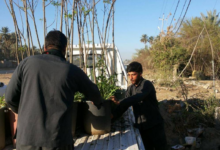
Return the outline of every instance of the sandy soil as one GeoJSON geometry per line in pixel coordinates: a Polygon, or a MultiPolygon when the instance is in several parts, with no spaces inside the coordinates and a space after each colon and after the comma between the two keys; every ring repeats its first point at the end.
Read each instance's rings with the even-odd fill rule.
{"type": "Polygon", "coordinates": [[[11,73],[9,74],[0,74],[0,82],[3,82],[6,86],[8,84],[11,78],[12,74],[11,73]]]}

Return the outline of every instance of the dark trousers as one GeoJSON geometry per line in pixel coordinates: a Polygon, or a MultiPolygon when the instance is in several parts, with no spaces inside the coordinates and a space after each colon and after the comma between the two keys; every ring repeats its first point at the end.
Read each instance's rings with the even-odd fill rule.
{"type": "Polygon", "coordinates": [[[16,150],[74,150],[74,147],[71,145],[60,147],[49,148],[47,147],[39,147],[28,145],[21,145],[18,143],[16,143],[16,150]]]}
{"type": "Polygon", "coordinates": [[[146,150],[167,150],[167,144],[165,132],[164,128],[164,124],[159,124],[149,129],[145,130],[140,130],[140,133],[146,150]]]}

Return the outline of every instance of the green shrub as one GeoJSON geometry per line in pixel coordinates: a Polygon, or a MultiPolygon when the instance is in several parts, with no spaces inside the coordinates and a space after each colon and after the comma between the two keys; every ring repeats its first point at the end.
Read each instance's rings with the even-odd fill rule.
{"type": "MultiPolygon", "coordinates": [[[[120,87],[116,86],[117,78],[117,74],[109,75],[108,76],[107,71],[106,73],[107,68],[103,59],[101,59],[97,62],[96,67],[97,68],[99,73],[100,73],[99,76],[96,77],[96,83],[98,87],[102,98],[106,100],[110,98],[110,96],[113,96],[119,88],[120,87]]],[[[81,93],[77,92],[74,97],[74,101],[82,100],[82,99],[86,97],[81,93]]]]}
{"type": "Polygon", "coordinates": [[[6,106],[5,97],[6,96],[0,96],[0,108],[5,107],[6,106]]]}

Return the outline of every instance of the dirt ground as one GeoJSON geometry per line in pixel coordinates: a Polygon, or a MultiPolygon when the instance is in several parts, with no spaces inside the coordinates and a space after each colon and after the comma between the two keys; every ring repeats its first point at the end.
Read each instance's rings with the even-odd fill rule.
{"type": "MultiPolygon", "coordinates": [[[[203,98],[201,99],[207,98],[211,95],[213,94],[213,89],[205,85],[212,85],[212,81],[197,81],[196,83],[192,81],[186,81],[186,85],[188,92],[188,99],[197,98],[203,98]]],[[[160,105],[160,110],[163,117],[165,121],[165,129],[167,137],[168,144],[169,146],[173,146],[179,144],[180,144],[184,145],[185,141],[183,137],[182,137],[177,133],[174,132],[174,129],[175,125],[172,121],[172,119],[170,115],[164,105],[160,105]]],[[[199,149],[204,150],[219,150],[220,142],[220,130],[214,129],[216,128],[211,128],[207,127],[204,132],[204,137],[201,145],[199,149]]],[[[166,87],[162,87],[155,84],[155,86],[157,94],[158,101],[163,103],[163,101],[175,100],[184,101],[184,99],[181,93],[181,87],[171,87],[173,88],[166,87]]],[[[2,82],[7,85],[11,79],[12,73],[6,74],[8,73],[3,73],[5,74],[0,74],[0,82],[2,82]]],[[[216,98],[220,99],[220,83],[218,80],[216,83],[216,98]]]]}
{"type": "MultiPolygon", "coordinates": [[[[157,97],[158,101],[174,99],[177,100],[184,100],[184,99],[181,94],[181,88],[179,87],[174,88],[162,87],[155,85],[156,90],[157,94],[157,97]]],[[[208,89],[201,87],[199,87],[195,85],[186,85],[186,86],[188,90],[188,98],[207,98],[214,93],[214,90],[210,88],[208,89]]],[[[217,93],[215,93],[217,98],[220,98],[220,89],[219,85],[216,85],[216,89],[217,93]]],[[[206,84],[212,84],[213,81],[206,81],[206,84]]]]}
{"type": "MultiPolygon", "coordinates": [[[[174,99],[177,100],[183,100],[183,98],[180,92],[181,92],[181,88],[179,87],[173,88],[165,87],[161,87],[157,85],[155,85],[156,90],[157,94],[157,97],[158,101],[174,99]]],[[[188,98],[198,98],[202,97],[202,98],[206,97],[208,98],[211,94],[215,93],[213,91],[213,89],[209,88],[207,89],[203,87],[198,86],[196,85],[188,84],[186,86],[188,90],[188,98]]],[[[3,73],[5,74],[0,74],[0,82],[2,82],[6,85],[8,84],[11,78],[12,74],[13,73],[6,74],[8,73],[3,73]]],[[[216,84],[216,89],[218,92],[216,93],[216,97],[219,98],[220,98],[220,81],[217,81],[216,84]]],[[[198,81],[201,83],[207,84],[211,85],[213,81],[209,80],[211,81],[205,80],[207,81],[198,81]]]]}
{"type": "Polygon", "coordinates": [[[11,78],[12,74],[0,74],[0,82],[3,82],[6,86],[8,84],[11,78]]]}

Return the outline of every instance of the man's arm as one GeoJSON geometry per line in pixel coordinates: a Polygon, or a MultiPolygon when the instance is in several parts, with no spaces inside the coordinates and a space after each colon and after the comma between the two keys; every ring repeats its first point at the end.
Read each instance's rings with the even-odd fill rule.
{"type": "Polygon", "coordinates": [[[7,86],[6,90],[5,97],[6,102],[9,107],[10,108],[11,108],[13,112],[18,113],[18,109],[20,100],[21,90],[21,82],[22,80],[20,68],[21,68],[21,63],[15,70],[9,83],[7,86]]]}
{"type": "Polygon", "coordinates": [[[75,74],[76,74],[75,79],[75,80],[77,84],[78,91],[84,94],[86,98],[87,98],[92,101],[95,105],[100,105],[102,102],[102,100],[99,89],[98,89],[97,85],[92,82],[88,77],[80,68],[76,67],[75,74]]]}
{"type": "Polygon", "coordinates": [[[130,96],[120,101],[119,105],[117,106],[115,111],[113,113],[113,117],[116,118],[120,117],[129,107],[142,101],[145,100],[148,95],[152,93],[150,92],[155,92],[154,87],[151,82],[147,82],[149,81],[145,82],[144,86],[143,86],[142,90],[138,91],[136,95],[130,96]]]}

